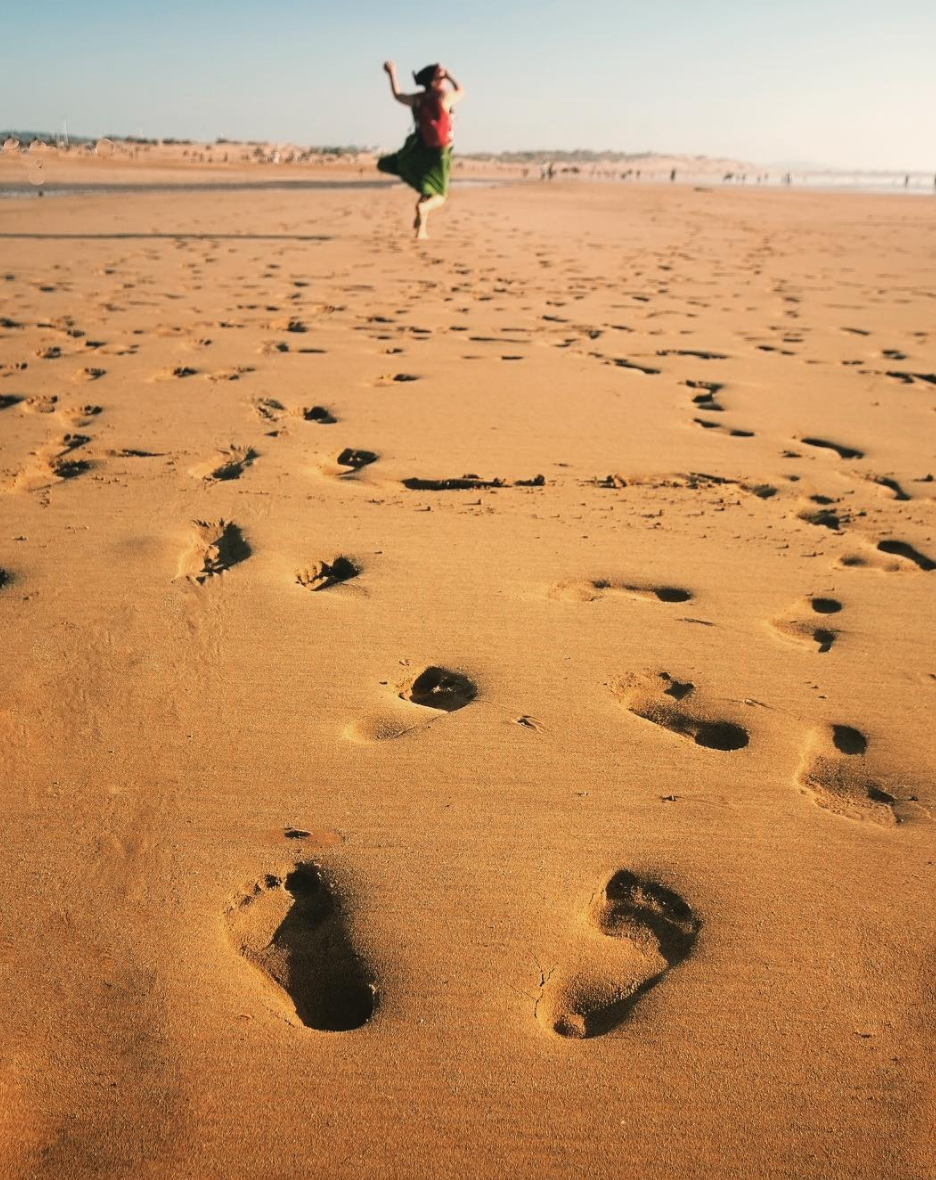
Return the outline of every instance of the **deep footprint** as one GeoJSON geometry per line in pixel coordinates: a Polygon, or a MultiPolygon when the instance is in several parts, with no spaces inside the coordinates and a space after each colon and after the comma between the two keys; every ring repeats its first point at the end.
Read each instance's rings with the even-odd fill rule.
{"type": "Polygon", "coordinates": [[[193,548],[183,556],[180,566],[180,576],[186,576],[201,584],[211,577],[219,575],[250,556],[251,550],[238,525],[222,519],[216,522],[194,521],[195,535],[193,548]]]}
{"type": "Polygon", "coordinates": [[[191,470],[193,475],[207,482],[221,482],[239,479],[257,457],[257,453],[251,446],[233,446],[221,451],[211,459],[191,470]]]}
{"type": "Polygon", "coordinates": [[[691,705],[686,709],[681,703],[692,698],[696,691],[694,683],[677,681],[664,671],[658,674],[624,677],[612,686],[615,695],[631,713],[680,736],[689,738],[702,747],[722,751],[733,751],[747,747],[750,735],[742,726],[726,720],[715,720],[698,715],[691,705]]]}
{"type": "Polygon", "coordinates": [[[552,971],[544,980],[534,1014],[546,1029],[565,1038],[586,1039],[610,1033],[628,1019],[639,1000],[671,970],[689,956],[702,923],[679,894],[657,883],[643,879],[628,870],[618,870],[589,905],[587,944],[579,948],[577,967],[568,975],[554,981],[552,971]]]}
{"type": "Polygon", "coordinates": [[[477,695],[477,687],[469,678],[458,672],[435,666],[429,666],[403,686],[399,694],[401,698],[421,706],[448,712],[452,712],[464,707],[473,701],[477,695]]]}
{"type": "Polygon", "coordinates": [[[341,467],[356,471],[376,461],[379,457],[376,453],[360,449],[346,448],[337,455],[335,462],[341,467]]]}
{"type": "Polygon", "coordinates": [[[824,439],[813,437],[803,437],[799,440],[804,444],[815,448],[831,450],[843,459],[858,459],[864,457],[864,452],[856,448],[824,439]]]}
{"type": "Polygon", "coordinates": [[[320,591],[357,577],[361,571],[359,566],[349,558],[340,555],[328,561],[321,561],[297,571],[295,577],[297,584],[313,591],[320,591]]]}
{"type": "Polygon", "coordinates": [[[377,1005],[377,993],[369,971],[351,944],[337,899],[329,888],[317,864],[299,863],[284,876],[269,875],[234,903],[228,911],[228,925],[238,951],[290,1000],[297,1017],[308,1028],[328,1032],[341,1032],[360,1028],[372,1018],[377,1005]]]}

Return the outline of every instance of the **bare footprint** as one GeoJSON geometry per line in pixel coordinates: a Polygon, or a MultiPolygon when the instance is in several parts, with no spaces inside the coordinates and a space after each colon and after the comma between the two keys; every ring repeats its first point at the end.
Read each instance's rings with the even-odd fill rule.
{"type": "Polygon", "coordinates": [[[11,487],[19,491],[32,491],[46,488],[65,481],[73,479],[92,470],[94,465],[90,460],[75,457],[73,452],[87,445],[91,440],[88,436],[76,433],[67,433],[34,452],[30,463],[14,477],[11,487]]]}
{"type": "Polygon", "coordinates": [[[181,556],[178,575],[202,584],[210,578],[221,574],[250,556],[251,550],[239,526],[221,519],[215,522],[193,521],[195,531],[192,546],[181,556]]]}
{"type": "Polygon", "coordinates": [[[649,601],[668,603],[683,603],[692,599],[692,593],[684,589],[668,586],[658,586],[620,582],[607,579],[592,579],[590,580],[571,580],[559,583],[551,590],[551,596],[571,601],[588,602],[610,595],[621,595],[649,601]]]}
{"type": "Polygon", "coordinates": [[[335,424],[338,420],[327,408],[319,405],[308,407],[304,407],[298,412],[305,421],[314,422],[323,425],[335,424]]]}
{"type": "Polygon", "coordinates": [[[844,554],[838,560],[839,565],[846,568],[866,568],[889,572],[909,571],[915,568],[928,573],[936,568],[936,561],[924,554],[908,543],[898,540],[886,539],[864,549],[844,554]]]}
{"type": "Polygon", "coordinates": [[[586,915],[586,928],[572,954],[572,964],[557,975],[555,969],[542,975],[541,992],[535,1006],[535,1016],[543,1027],[561,1037],[583,1039],[604,1035],[620,1026],[630,1016],[641,997],[690,954],[702,924],[684,900],[673,890],[623,869],[614,874],[603,889],[590,901],[586,915]]]}
{"type": "Polygon", "coordinates": [[[323,463],[320,467],[321,473],[327,477],[353,481],[358,478],[363,469],[377,461],[380,457],[377,453],[367,450],[348,447],[337,453],[330,462],[323,463]]]}
{"type": "Polygon", "coordinates": [[[665,672],[656,674],[632,675],[621,678],[612,685],[613,693],[632,714],[682,737],[691,738],[698,746],[721,751],[733,751],[747,747],[750,734],[741,726],[729,721],[711,719],[699,713],[695,706],[694,698],[696,689],[692,682],[680,682],[665,672]]]}
{"type": "Polygon", "coordinates": [[[842,459],[858,459],[864,457],[864,452],[856,448],[825,439],[809,436],[799,437],[799,442],[814,448],[830,450],[842,459]]]}
{"type": "Polygon", "coordinates": [[[868,819],[879,824],[891,826],[901,821],[895,811],[898,799],[879,784],[867,771],[865,759],[868,741],[862,732],[850,726],[834,724],[814,731],[807,745],[796,778],[803,790],[812,795],[818,805],[836,814],[853,819],[868,819]]]}
{"type": "Polygon", "coordinates": [[[285,406],[278,400],[271,398],[259,398],[252,403],[254,409],[260,419],[266,422],[277,422],[287,412],[285,406]]]}
{"type": "Polygon", "coordinates": [[[298,585],[313,591],[320,591],[345,582],[357,577],[362,570],[352,559],[339,555],[329,560],[317,562],[296,571],[295,580],[298,585]]]}
{"type": "Polygon", "coordinates": [[[257,969],[276,992],[281,1002],[293,1011],[304,1026],[320,1031],[339,1032],[360,1028],[372,1018],[377,1005],[377,992],[369,970],[351,944],[338,900],[315,862],[299,863],[282,876],[269,875],[233,901],[226,914],[229,930],[237,950],[257,969]]]}
{"type": "Polygon", "coordinates": [[[462,673],[438,666],[430,665],[398,686],[396,696],[399,702],[379,715],[357,719],[345,727],[344,735],[347,739],[361,743],[369,743],[392,740],[427,729],[444,712],[451,713],[465,707],[477,698],[478,690],[474,682],[462,673]]]}
{"type": "Polygon", "coordinates": [[[183,365],[167,366],[157,371],[151,379],[156,382],[177,380],[196,375],[198,371],[191,367],[183,365]]]}
{"type": "Polygon", "coordinates": [[[217,453],[209,460],[192,468],[190,474],[209,483],[239,479],[246,469],[251,466],[257,457],[257,453],[252,447],[233,445],[217,453]]]}
{"type": "Polygon", "coordinates": [[[746,429],[730,427],[719,422],[715,422],[702,418],[696,417],[692,419],[694,424],[704,429],[726,434],[731,437],[748,438],[755,437],[754,432],[746,429]]]}
{"type": "Polygon", "coordinates": [[[828,618],[842,611],[842,604],[836,599],[819,596],[808,596],[796,605],[789,613],[769,620],[769,626],[783,638],[816,649],[822,654],[830,651],[840,632],[828,624],[828,618]]]}
{"type": "Polygon", "coordinates": [[[472,702],[477,697],[477,687],[468,677],[461,673],[437,666],[429,666],[402,686],[398,696],[419,706],[449,712],[457,711],[472,702]]]}

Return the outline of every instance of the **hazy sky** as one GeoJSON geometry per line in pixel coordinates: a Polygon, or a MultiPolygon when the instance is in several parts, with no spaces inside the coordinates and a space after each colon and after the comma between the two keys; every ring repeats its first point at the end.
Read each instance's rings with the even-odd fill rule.
{"type": "Polygon", "coordinates": [[[0,128],[55,129],[66,115],[70,131],[93,135],[124,133],[150,136],[255,138],[306,143],[395,146],[406,131],[408,112],[391,101],[380,63],[391,56],[408,81],[410,71],[440,58],[470,91],[457,117],[456,146],[464,151],[547,147],[669,151],[734,157],[759,162],[806,160],[838,166],[936,170],[936,0],[576,0],[391,3],[386,0],[271,0],[267,4],[240,0],[81,0],[71,8],[55,0],[11,4],[1,24],[4,50],[0,84],[0,128]]]}

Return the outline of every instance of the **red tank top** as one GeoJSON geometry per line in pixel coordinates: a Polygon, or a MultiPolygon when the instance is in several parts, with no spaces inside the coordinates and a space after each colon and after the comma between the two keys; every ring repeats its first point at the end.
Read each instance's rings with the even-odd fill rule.
{"type": "Polygon", "coordinates": [[[440,99],[429,93],[420,97],[416,112],[416,120],[424,145],[434,148],[443,148],[451,145],[452,135],[452,116],[440,99]]]}

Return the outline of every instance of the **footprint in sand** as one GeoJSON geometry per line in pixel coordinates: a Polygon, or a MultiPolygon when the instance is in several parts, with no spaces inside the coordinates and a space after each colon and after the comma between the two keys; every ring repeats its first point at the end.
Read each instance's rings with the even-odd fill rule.
{"type": "Polygon", "coordinates": [[[843,511],[836,506],[838,502],[831,497],[819,494],[814,494],[801,499],[798,503],[796,514],[796,518],[814,526],[827,528],[833,531],[841,531],[849,519],[849,514],[843,511]]]}
{"type": "Polygon", "coordinates": [[[860,478],[879,487],[889,494],[894,500],[904,502],[910,501],[912,498],[895,478],[871,473],[864,473],[860,478]]]}
{"type": "Polygon", "coordinates": [[[782,637],[798,644],[805,645],[821,653],[830,651],[840,632],[829,624],[829,619],[843,610],[840,601],[829,597],[817,596],[807,596],[789,612],[768,621],[768,625],[782,637]]]}
{"type": "Polygon", "coordinates": [[[225,381],[236,381],[240,379],[242,375],[254,372],[253,367],[249,366],[238,365],[217,370],[206,375],[208,380],[214,383],[225,381]]]}
{"type": "Polygon", "coordinates": [[[271,398],[259,398],[252,403],[254,409],[257,415],[265,422],[277,422],[287,412],[285,406],[278,400],[271,398]]]}
{"type": "Polygon", "coordinates": [[[329,560],[313,563],[296,571],[295,580],[298,585],[313,591],[321,591],[358,577],[361,572],[360,566],[353,560],[341,554],[329,560]]]}
{"type": "Polygon", "coordinates": [[[305,407],[298,412],[301,417],[306,421],[324,425],[335,424],[339,420],[325,407],[316,405],[311,407],[305,407]]]}
{"type": "Polygon", "coordinates": [[[24,407],[29,412],[46,414],[55,412],[57,408],[58,399],[57,395],[35,395],[27,398],[24,407]]]}
{"type": "Polygon", "coordinates": [[[841,459],[859,459],[864,457],[864,452],[856,448],[820,438],[814,437],[800,437],[798,441],[805,445],[815,448],[831,450],[841,459]]]}
{"type": "Polygon", "coordinates": [[[682,382],[682,384],[696,391],[692,397],[692,402],[698,409],[708,412],[723,412],[724,408],[716,399],[724,384],[720,383],[692,379],[682,382]]]}
{"type": "Polygon", "coordinates": [[[396,697],[404,703],[376,717],[362,718],[345,727],[344,736],[353,741],[367,743],[397,739],[407,734],[424,730],[436,720],[431,714],[454,712],[472,703],[478,695],[477,685],[463,673],[432,664],[397,686],[396,697]]]}
{"type": "Polygon", "coordinates": [[[217,453],[209,460],[191,469],[190,474],[209,483],[239,479],[244,472],[258,457],[257,452],[252,447],[233,445],[217,453]]]}
{"type": "Polygon", "coordinates": [[[175,380],[193,376],[197,374],[197,370],[188,366],[179,365],[177,366],[168,366],[161,369],[153,376],[152,380],[157,382],[175,380]]]}
{"type": "Polygon", "coordinates": [[[589,904],[580,940],[571,953],[571,964],[557,975],[555,970],[542,974],[541,993],[535,1005],[535,1016],[544,1028],[562,1037],[582,1039],[605,1035],[626,1021],[641,997],[690,954],[702,924],[687,904],[675,891],[623,869],[616,872],[589,904]]]}
{"type": "Polygon", "coordinates": [[[104,376],[106,372],[103,368],[85,367],[72,374],[72,381],[79,383],[85,383],[97,380],[104,376]]]}
{"type": "Polygon", "coordinates": [[[324,464],[321,469],[325,475],[344,479],[353,479],[364,468],[377,461],[380,457],[377,453],[361,449],[345,448],[335,456],[332,464],[324,464]]]}
{"type": "Polygon", "coordinates": [[[754,432],[745,429],[728,427],[719,422],[714,422],[703,418],[695,417],[692,423],[704,429],[726,434],[731,437],[748,438],[755,437],[754,432]]]}
{"type": "Polygon", "coordinates": [[[87,435],[68,433],[35,452],[32,463],[17,474],[11,486],[16,490],[29,491],[47,488],[57,483],[73,479],[91,470],[94,465],[90,460],[73,457],[72,452],[92,441],[87,435]]]}
{"type": "Polygon", "coordinates": [[[653,586],[615,581],[608,579],[565,580],[554,586],[550,592],[552,597],[577,602],[590,602],[608,596],[622,596],[665,603],[685,603],[693,598],[691,591],[671,586],[653,586]]]}
{"type": "Polygon", "coordinates": [[[908,543],[898,540],[886,539],[878,542],[875,547],[843,555],[837,563],[846,568],[868,568],[891,572],[907,571],[915,568],[928,573],[936,568],[936,562],[908,543]]]}
{"type": "Polygon", "coordinates": [[[750,735],[743,727],[731,721],[712,719],[703,715],[694,707],[695,685],[691,682],[680,682],[665,672],[656,674],[633,675],[621,678],[611,686],[614,694],[628,710],[636,716],[668,730],[676,735],[691,739],[699,746],[720,751],[734,751],[747,747],[750,735]]]}
{"type": "Polygon", "coordinates": [[[215,522],[193,521],[195,532],[192,545],[180,558],[178,576],[203,584],[210,578],[221,574],[250,556],[251,550],[240,529],[236,524],[221,519],[215,522]]]}
{"type": "Polygon", "coordinates": [[[103,407],[95,404],[82,405],[63,407],[59,415],[70,425],[76,427],[82,427],[90,425],[93,419],[103,412],[103,407]]]}
{"type": "Polygon", "coordinates": [[[901,822],[895,808],[901,801],[868,773],[865,757],[869,741],[862,732],[850,726],[835,724],[814,731],[807,744],[797,775],[797,781],[805,792],[811,794],[818,805],[836,814],[853,819],[866,819],[887,826],[901,822]]]}
{"type": "Polygon", "coordinates": [[[468,677],[459,672],[436,666],[429,666],[402,686],[399,693],[400,698],[420,706],[448,712],[457,711],[472,702],[477,695],[477,687],[468,677]]]}
{"type": "Polygon", "coordinates": [[[377,1006],[377,992],[369,970],[352,946],[343,917],[340,901],[329,887],[319,866],[311,862],[299,863],[283,875],[269,875],[233,901],[226,914],[229,931],[239,953],[259,971],[281,1000],[306,1027],[325,1032],[342,1032],[360,1028],[372,1018],[377,1006]]]}

